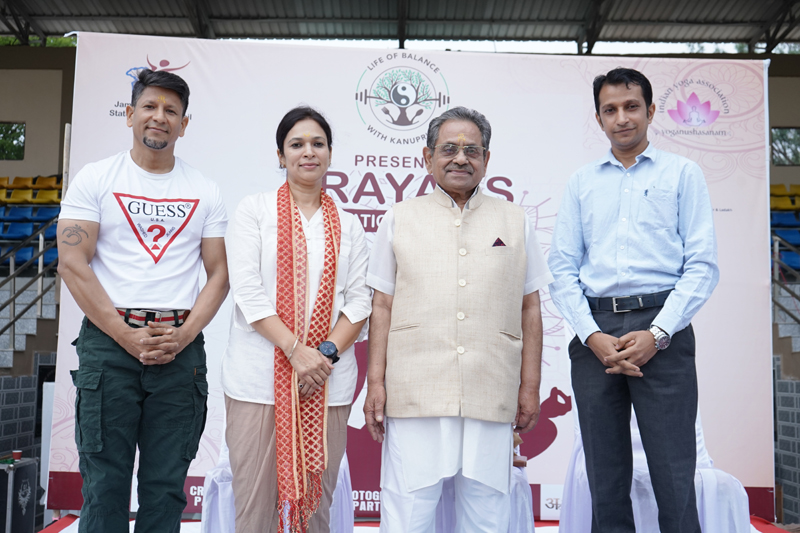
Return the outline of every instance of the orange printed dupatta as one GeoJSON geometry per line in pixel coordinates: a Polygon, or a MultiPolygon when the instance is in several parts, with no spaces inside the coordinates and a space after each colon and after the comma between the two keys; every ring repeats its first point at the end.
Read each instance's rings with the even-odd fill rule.
{"type": "MultiPolygon", "coordinates": [[[[327,383],[308,399],[301,401],[299,397],[298,378],[282,350],[276,345],[274,367],[276,446],[279,497],[280,531],[284,531],[287,524],[292,532],[306,532],[311,515],[317,510],[320,501],[322,474],[327,465],[327,383]]],[[[277,212],[277,282],[276,311],[283,322],[305,346],[316,347],[328,337],[332,325],[338,258],[341,240],[341,226],[336,206],[330,197],[321,190],[321,207],[323,211],[325,239],[324,268],[313,312],[307,323],[308,289],[308,273],[306,239],[303,230],[300,212],[293,200],[287,181],[278,191],[277,212]]]]}

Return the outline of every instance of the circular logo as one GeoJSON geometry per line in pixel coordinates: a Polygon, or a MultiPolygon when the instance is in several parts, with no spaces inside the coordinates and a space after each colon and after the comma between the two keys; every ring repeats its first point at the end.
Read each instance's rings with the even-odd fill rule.
{"type": "Polygon", "coordinates": [[[433,116],[437,109],[448,106],[450,100],[449,95],[439,92],[430,77],[425,73],[412,67],[398,66],[384,71],[377,75],[370,85],[357,93],[356,98],[359,104],[369,108],[373,116],[380,125],[396,130],[410,131],[425,125],[433,116]]]}

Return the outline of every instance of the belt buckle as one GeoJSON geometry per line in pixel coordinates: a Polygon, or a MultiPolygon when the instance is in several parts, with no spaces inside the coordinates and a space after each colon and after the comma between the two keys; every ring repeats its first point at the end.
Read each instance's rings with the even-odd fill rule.
{"type": "Polygon", "coordinates": [[[618,307],[617,299],[628,298],[631,296],[623,296],[621,297],[612,297],[612,308],[614,313],[626,313],[632,311],[630,310],[618,310],[617,305],[618,307]]]}

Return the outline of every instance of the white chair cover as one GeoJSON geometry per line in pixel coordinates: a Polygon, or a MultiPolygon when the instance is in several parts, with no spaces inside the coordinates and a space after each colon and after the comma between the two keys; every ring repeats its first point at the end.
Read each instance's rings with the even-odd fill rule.
{"type": "MultiPolygon", "coordinates": [[[[215,468],[207,472],[204,485],[204,496],[202,510],[201,533],[235,533],[235,510],[232,486],[232,476],[227,446],[223,442],[219,460],[215,468]]],[[[345,452],[340,468],[331,506],[330,517],[331,533],[354,533],[354,521],[352,491],[348,459],[345,452]]]]}
{"type": "MultiPolygon", "coordinates": [[[[527,476],[526,467],[513,467],[512,471],[511,488],[511,513],[508,533],[534,533],[534,523],[532,493],[527,476]]],[[[454,481],[452,477],[444,480],[442,495],[436,510],[435,533],[453,533],[455,529],[455,502],[454,481]]]]}
{"type": "MultiPolygon", "coordinates": [[[[750,527],[748,497],[741,483],[733,476],[715,468],[705,446],[699,411],[696,420],[697,464],[695,483],[698,512],[703,533],[750,533],[750,527]]],[[[591,530],[591,499],[586,472],[585,459],[576,406],[573,412],[575,424],[575,437],[573,450],[565,481],[560,518],[559,533],[583,533],[591,530]]],[[[634,469],[631,496],[637,533],[659,533],[658,512],[635,413],[631,413],[631,429],[634,463],[634,469]]]]}

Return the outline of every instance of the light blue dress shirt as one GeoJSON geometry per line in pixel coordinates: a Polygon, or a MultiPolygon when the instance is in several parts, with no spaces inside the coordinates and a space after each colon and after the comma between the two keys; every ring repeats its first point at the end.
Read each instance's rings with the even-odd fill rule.
{"type": "Polygon", "coordinates": [[[710,198],[702,171],[697,164],[683,157],[656,149],[651,143],[628,170],[609,151],[606,156],[581,168],[569,178],[557,218],[548,265],[556,281],[551,285],[551,295],[557,307],[583,343],[593,333],[600,330],[592,316],[586,297],[613,297],[641,295],[674,289],[653,323],[671,335],[685,328],[710,296],[718,281],[717,251],[710,198]]]}

